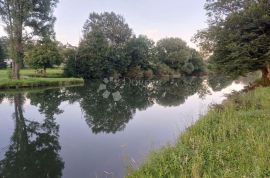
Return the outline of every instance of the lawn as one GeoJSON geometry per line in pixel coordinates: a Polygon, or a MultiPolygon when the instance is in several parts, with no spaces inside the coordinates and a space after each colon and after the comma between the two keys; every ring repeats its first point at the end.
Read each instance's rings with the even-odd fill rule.
{"type": "Polygon", "coordinates": [[[137,170],[129,170],[128,178],[180,178],[191,177],[195,178],[222,177],[270,177],[270,95],[270,87],[266,88],[258,88],[253,91],[246,93],[237,94],[232,96],[221,105],[213,107],[206,116],[202,117],[195,125],[189,128],[185,133],[181,135],[176,145],[172,146],[168,146],[158,151],[151,153],[142,166],[137,170]]]}
{"type": "Polygon", "coordinates": [[[32,69],[22,69],[20,73],[21,75],[21,79],[19,80],[10,80],[8,76],[8,70],[0,70],[0,89],[19,88],[29,88],[47,86],[63,86],[70,85],[83,84],[83,79],[77,78],[64,78],[63,75],[63,70],[59,68],[55,68],[57,69],[48,69],[46,75],[38,74],[37,75],[36,70],[32,69]]]}

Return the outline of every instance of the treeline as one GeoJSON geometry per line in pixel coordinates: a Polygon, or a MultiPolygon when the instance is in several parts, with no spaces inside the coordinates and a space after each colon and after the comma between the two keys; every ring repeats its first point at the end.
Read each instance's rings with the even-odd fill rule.
{"type": "MultiPolygon", "coordinates": [[[[46,74],[46,69],[64,64],[65,71],[65,75],[71,77],[82,77],[86,79],[93,79],[107,77],[111,76],[116,77],[143,78],[147,78],[167,76],[200,75],[206,73],[206,68],[203,59],[197,51],[187,46],[186,42],[179,38],[168,38],[162,39],[156,43],[154,41],[143,35],[136,36],[123,17],[112,12],[106,12],[101,14],[91,13],[83,28],[83,35],[78,47],[68,45],[64,45],[60,42],[57,42],[53,34],[41,36],[35,40],[29,38],[23,42],[22,49],[22,60],[18,61],[20,68],[27,67],[38,69],[46,74]]],[[[7,38],[1,38],[0,42],[0,67],[7,67],[3,59],[12,59],[13,56],[10,47],[10,40],[7,38]]]]}
{"type": "Polygon", "coordinates": [[[111,76],[118,77],[143,78],[141,77],[150,78],[154,76],[154,75],[159,77],[164,76],[179,75],[200,75],[205,73],[205,66],[202,58],[196,50],[188,47],[185,41],[178,38],[166,38],[161,40],[156,43],[152,40],[142,35],[137,36],[133,34],[132,30],[123,17],[112,12],[110,13],[106,12],[101,14],[91,13],[83,28],[83,36],[77,49],[69,50],[65,63],[65,74],[69,76],[76,76],[88,79],[99,78],[111,76]]]}

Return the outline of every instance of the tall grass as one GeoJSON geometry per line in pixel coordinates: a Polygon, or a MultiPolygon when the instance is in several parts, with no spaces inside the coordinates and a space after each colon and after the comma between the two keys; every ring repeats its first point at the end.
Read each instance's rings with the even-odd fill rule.
{"type": "Polygon", "coordinates": [[[257,88],[256,90],[231,96],[223,105],[217,106],[210,110],[208,114],[199,120],[195,125],[191,127],[179,138],[178,143],[174,146],[168,146],[156,152],[151,153],[139,170],[129,170],[128,178],[182,178],[191,177],[195,178],[226,177],[230,178],[251,177],[257,178],[270,177],[270,88],[257,88]]]}

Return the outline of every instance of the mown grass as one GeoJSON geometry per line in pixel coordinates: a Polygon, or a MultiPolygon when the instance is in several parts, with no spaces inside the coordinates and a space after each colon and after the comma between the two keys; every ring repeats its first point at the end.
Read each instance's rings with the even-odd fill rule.
{"type": "Polygon", "coordinates": [[[185,178],[189,177],[198,178],[222,177],[231,178],[242,178],[246,177],[262,178],[270,177],[270,99],[270,88],[258,88],[247,93],[243,93],[232,96],[221,105],[214,107],[209,111],[207,115],[202,118],[193,126],[188,129],[179,139],[175,146],[168,146],[156,152],[151,153],[139,170],[129,170],[128,178],[185,178]]]}
{"type": "Polygon", "coordinates": [[[63,75],[63,70],[58,68],[59,69],[48,69],[47,72],[46,76],[41,74],[37,74],[35,70],[33,69],[25,69],[21,70],[21,79],[19,80],[13,80],[9,79],[8,75],[8,70],[0,70],[0,89],[22,88],[31,88],[35,87],[52,86],[65,86],[69,85],[84,84],[83,79],[77,78],[64,78],[63,75]]]}

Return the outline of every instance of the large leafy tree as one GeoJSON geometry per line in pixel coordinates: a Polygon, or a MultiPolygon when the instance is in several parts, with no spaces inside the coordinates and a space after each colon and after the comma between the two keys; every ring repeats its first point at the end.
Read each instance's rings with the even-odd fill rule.
{"type": "Polygon", "coordinates": [[[83,29],[84,37],[87,37],[90,32],[95,29],[97,29],[101,31],[101,32],[111,45],[118,45],[126,43],[130,38],[132,34],[132,30],[129,27],[124,18],[120,15],[118,15],[113,12],[105,12],[100,14],[96,13],[90,13],[89,17],[84,25],[83,29]]]}
{"type": "Polygon", "coordinates": [[[132,32],[128,25],[125,21],[123,17],[112,12],[106,12],[99,14],[95,13],[91,13],[83,28],[83,38],[79,46],[78,53],[77,68],[78,72],[82,77],[87,78],[99,78],[105,76],[111,75],[115,72],[121,73],[125,73],[128,62],[125,51],[125,45],[129,40],[131,38],[132,32]]]}
{"type": "Polygon", "coordinates": [[[202,58],[199,53],[195,50],[188,47],[186,43],[182,39],[178,38],[166,38],[159,41],[158,41],[156,46],[157,50],[157,55],[158,61],[165,64],[175,71],[189,75],[194,73],[195,72],[199,73],[204,72],[204,63],[202,58]]]}
{"type": "Polygon", "coordinates": [[[161,39],[161,40],[157,42],[157,48],[159,61],[163,62],[171,68],[175,70],[177,70],[181,68],[189,58],[189,52],[186,42],[178,38],[164,38],[166,39],[161,39]]]}
{"type": "Polygon", "coordinates": [[[209,16],[209,27],[206,29],[199,32],[195,37],[200,46],[206,53],[211,54],[210,60],[213,68],[216,71],[231,75],[235,77],[240,75],[244,75],[249,72],[258,70],[262,70],[264,79],[270,79],[270,11],[270,1],[268,0],[207,0],[206,6],[205,6],[209,16]]]}
{"type": "Polygon", "coordinates": [[[81,76],[87,79],[94,78],[99,78],[103,77],[103,75],[107,73],[109,69],[109,66],[107,58],[107,54],[109,49],[109,45],[108,42],[103,35],[101,31],[97,30],[92,30],[88,35],[84,37],[84,38],[80,43],[78,50],[78,59],[75,66],[77,66],[75,70],[77,71],[76,73],[81,76]]]}
{"type": "Polygon", "coordinates": [[[126,46],[126,50],[130,63],[128,67],[130,68],[138,66],[143,69],[145,69],[145,70],[149,68],[152,61],[153,61],[155,44],[154,41],[151,40],[146,37],[146,36],[141,35],[137,37],[134,36],[132,39],[130,39],[126,46]]]}
{"type": "Polygon", "coordinates": [[[61,55],[56,42],[49,40],[43,40],[45,41],[40,41],[28,50],[25,53],[25,62],[30,66],[36,69],[44,69],[44,70],[46,74],[46,69],[54,66],[55,65],[60,65],[63,60],[63,59],[62,55],[61,55]]]}
{"type": "Polygon", "coordinates": [[[5,29],[8,35],[10,43],[11,58],[13,59],[12,74],[12,79],[19,79],[20,77],[19,71],[23,60],[24,49],[23,48],[24,41],[31,36],[51,36],[53,33],[53,26],[55,19],[53,15],[53,10],[59,0],[0,0],[0,14],[1,18],[5,25],[5,29]]]}

